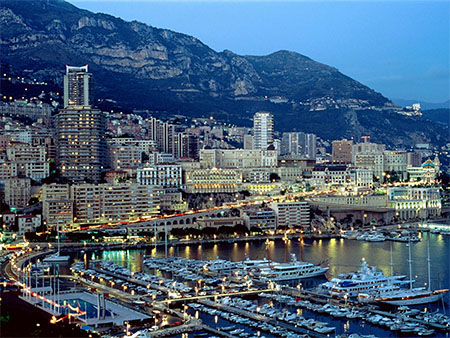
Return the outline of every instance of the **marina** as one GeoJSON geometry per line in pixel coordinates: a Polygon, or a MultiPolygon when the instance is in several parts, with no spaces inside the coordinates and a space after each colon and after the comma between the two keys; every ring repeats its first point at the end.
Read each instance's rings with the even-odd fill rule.
{"type": "MultiPolygon", "coordinates": [[[[408,264],[396,264],[395,257],[390,263],[390,250],[391,244],[399,254],[411,252],[413,257],[417,252],[428,255],[428,237],[431,256],[448,254],[447,247],[438,245],[449,238],[430,233],[418,233],[422,240],[414,243],[392,242],[372,243],[347,239],[305,240],[302,251],[298,240],[276,240],[263,242],[207,243],[177,247],[169,246],[168,257],[154,249],[86,252],[81,255],[71,254],[74,264],[70,264],[70,275],[59,275],[64,279],[70,280],[80,287],[87,287],[95,293],[60,291],[54,279],[46,283],[44,278],[55,263],[43,262],[29,265],[29,272],[24,283],[34,285],[35,300],[40,299],[39,295],[59,305],[77,307],[83,312],[71,319],[90,325],[98,330],[108,323],[115,326],[133,322],[130,333],[136,337],[165,336],[161,332],[193,336],[206,332],[208,336],[237,337],[304,337],[348,336],[353,333],[387,337],[402,335],[431,336],[444,337],[450,330],[447,295],[440,301],[416,307],[386,307],[381,304],[360,302],[358,295],[350,292],[349,287],[363,288],[364,284],[357,285],[358,280],[383,289],[387,285],[396,285],[397,289],[406,290],[408,264]],[[294,266],[299,263],[314,267],[325,266],[327,271],[326,277],[294,278],[283,281],[260,278],[260,272],[280,266],[294,266]],[[372,253],[366,260],[363,256],[355,267],[340,256],[340,265],[335,266],[331,259],[316,255],[315,249],[321,252],[339,251],[338,246],[350,246],[356,252],[365,250],[368,245],[372,253]],[[345,297],[334,294],[331,290],[339,285],[346,288],[345,297]],[[379,264],[369,265],[381,253],[386,259],[379,264]],[[294,255],[304,256],[305,262],[294,260],[294,255]],[[290,262],[283,261],[288,254],[293,256],[290,262]],[[125,315],[135,313],[140,314],[136,317],[125,315]],[[118,311],[118,305],[128,310],[118,311]],[[243,256],[234,256],[238,252],[243,256]]],[[[431,276],[414,274],[415,283],[431,280],[435,284],[437,275],[431,276]]],[[[406,257],[406,263],[411,262],[414,272],[420,269],[418,264],[406,257]]],[[[70,313],[60,310],[55,311],[55,304],[52,312],[57,316],[70,313]]]]}

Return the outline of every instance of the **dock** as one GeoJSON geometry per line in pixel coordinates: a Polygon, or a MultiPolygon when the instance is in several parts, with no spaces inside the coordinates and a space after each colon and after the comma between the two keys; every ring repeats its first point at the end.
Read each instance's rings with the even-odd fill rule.
{"type": "Polygon", "coordinates": [[[329,336],[321,334],[314,331],[303,328],[296,326],[280,321],[269,318],[261,314],[257,314],[249,311],[243,310],[207,300],[202,300],[197,303],[199,303],[214,308],[239,315],[259,322],[263,322],[282,327],[290,331],[300,334],[306,334],[312,337],[319,338],[325,338],[329,336]]]}

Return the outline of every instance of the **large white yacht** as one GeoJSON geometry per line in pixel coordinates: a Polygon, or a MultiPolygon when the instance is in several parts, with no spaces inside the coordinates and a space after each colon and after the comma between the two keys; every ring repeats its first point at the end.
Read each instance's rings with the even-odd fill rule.
{"type": "Polygon", "coordinates": [[[329,267],[323,267],[312,264],[313,263],[298,261],[296,258],[295,254],[291,254],[291,262],[287,263],[277,263],[266,268],[264,268],[259,271],[255,272],[255,277],[263,281],[283,281],[294,280],[313,277],[324,275],[328,271],[329,267]]]}
{"type": "Polygon", "coordinates": [[[361,267],[357,272],[346,275],[344,274],[332,279],[332,280],[321,285],[321,288],[327,290],[332,296],[341,298],[342,297],[357,297],[359,293],[364,293],[370,290],[389,286],[398,288],[403,284],[408,283],[403,280],[407,277],[405,275],[393,276],[386,276],[383,272],[376,269],[376,267],[370,267],[364,258],[361,261],[361,267]]]}

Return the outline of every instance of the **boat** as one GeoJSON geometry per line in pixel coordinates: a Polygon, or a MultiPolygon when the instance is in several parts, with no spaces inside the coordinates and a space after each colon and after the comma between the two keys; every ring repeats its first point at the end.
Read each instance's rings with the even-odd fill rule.
{"type": "Polygon", "coordinates": [[[55,263],[53,264],[60,263],[66,263],[70,260],[70,256],[63,256],[58,253],[55,253],[55,254],[48,256],[42,260],[47,263],[55,263]]]}
{"type": "MultiPolygon", "coordinates": [[[[383,293],[378,296],[375,300],[377,302],[393,305],[418,305],[432,303],[441,300],[446,293],[449,292],[449,289],[431,290],[431,278],[430,263],[429,242],[429,238],[428,236],[427,245],[428,280],[427,288],[422,287],[418,288],[413,288],[413,281],[410,280],[410,289],[402,289],[395,291],[383,293]]],[[[409,265],[409,273],[411,277],[412,275],[411,245],[409,245],[409,257],[408,261],[409,265]]]]}
{"type": "Polygon", "coordinates": [[[283,281],[294,280],[313,277],[324,275],[329,269],[328,267],[324,267],[318,266],[308,262],[298,261],[295,254],[291,254],[291,262],[287,263],[278,263],[267,268],[264,268],[259,271],[255,273],[255,278],[259,279],[263,281],[283,281]]]}
{"type": "Polygon", "coordinates": [[[418,330],[417,334],[420,336],[430,336],[434,334],[435,332],[435,330],[433,329],[427,329],[423,328],[419,330],[418,330]]]}
{"type": "Polygon", "coordinates": [[[375,233],[373,234],[369,234],[367,237],[366,241],[373,242],[381,242],[386,240],[386,237],[380,233],[375,233]]]}
{"type": "Polygon", "coordinates": [[[321,326],[323,327],[318,327],[314,328],[314,332],[315,331],[322,334],[328,334],[336,330],[336,328],[334,327],[321,326]]]}
{"type": "Polygon", "coordinates": [[[368,291],[383,287],[392,286],[399,287],[407,282],[403,281],[406,277],[405,275],[391,276],[386,276],[383,272],[378,270],[373,265],[371,268],[363,257],[361,263],[361,267],[357,272],[346,275],[342,274],[338,277],[332,279],[328,282],[322,284],[321,287],[324,290],[329,290],[331,296],[339,298],[347,297],[351,298],[356,297],[361,293],[364,293],[368,291]]]}
{"type": "Polygon", "coordinates": [[[446,293],[449,292],[449,289],[445,289],[435,290],[432,291],[426,288],[411,288],[413,289],[400,290],[383,294],[378,297],[374,299],[374,301],[392,305],[418,305],[432,303],[441,300],[446,293]]]}
{"type": "Polygon", "coordinates": [[[341,234],[341,238],[349,239],[353,240],[357,238],[360,234],[359,231],[353,230],[348,230],[341,234]]]}
{"type": "Polygon", "coordinates": [[[62,256],[60,253],[60,235],[59,224],[60,222],[58,221],[57,225],[58,249],[56,253],[46,257],[42,260],[46,263],[56,264],[59,263],[68,263],[70,259],[70,256],[62,256]]]}
{"type": "Polygon", "coordinates": [[[265,258],[261,260],[252,260],[247,257],[244,261],[238,262],[238,266],[242,269],[246,271],[255,271],[270,267],[279,264],[276,262],[274,262],[265,258]]]}

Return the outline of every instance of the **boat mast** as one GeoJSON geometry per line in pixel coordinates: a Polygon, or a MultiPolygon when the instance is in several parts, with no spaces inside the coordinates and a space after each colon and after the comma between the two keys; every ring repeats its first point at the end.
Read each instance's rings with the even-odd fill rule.
{"type": "Polygon", "coordinates": [[[301,261],[304,262],[303,249],[304,242],[303,241],[303,230],[301,230],[300,235],[299,242],[300,240],[300,247],[301,261]]]}
{"type": "Polygon", "coordinates": [[[411,290],[413,285],[412,278],[412,267],[411,250],[411,245],[410,236],[408,239],[409,256],[408,262],[409,264],[409,268],[410,284],[410,288],[411,290]]]}
{"type": "Polygon", "coordinates": [[[428,274],[428,290],[431,291],[431,273],[430,256],[430,233],[428,233],[427,236],[427,256],[428,274]]]}
{"type": "Polygon", "coordinates": [[[271,267],[271,261],[269,247],[269,242],[270,244],[268,237],[267,238],[265,242],[266,248],[266,253],[268,261],[268,265],[270,269],[271,267]]]}
{"type": "Polygon", "coordinates": [[[57,235],[58,241],[57,240],[58,249],[58,253],[57,255],[59,258],[60,254],[60,220],[58,220],[57,223],[57,235]]]}
{"type": "Polygon", "coordinates": [[[393,276],[393,261],[392,246],[392,241],[390,241],[390,276],[393,276]]]}

